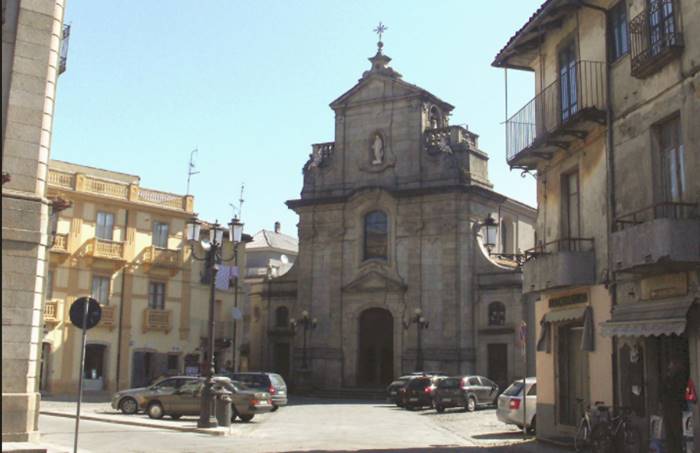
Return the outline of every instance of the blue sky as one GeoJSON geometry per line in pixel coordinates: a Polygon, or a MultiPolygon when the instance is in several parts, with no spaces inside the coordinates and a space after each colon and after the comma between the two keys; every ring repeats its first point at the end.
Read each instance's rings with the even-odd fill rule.
{"type": "MultiPolygon", "coordinates": [[[[250,234],[281,220],[283,232],[296,235],[297,216],[283,202],[299,197],[302,184],[301,169],[314,143],[333,140],[334,115],[328,104],[356,83],[376,50],[377,37],[372,31],[380,20],[389,27],[384,36],[385,53],[393,58],[392,66],[408,80],[456,106],[450,124],[466,124],[480,136],[480,147],[490,155],[490,177],[497,191],[534,206],[535,181],[507,168],[504,156],[504,71],[489,66],[497,52],[537,8],[541,0],[469,1],[319,1],[168,1],[69,1],[65,20],[72,25],[67,71],[59,79],[51,158],[140,175],[143,187],[185,194],[189,153],[197,146],[196,166],[200,173],[192,177],[191,192],[195,197],[195,209],[203,219],[226,221],[232,216],[231,202],[237,201],[241,183],[246,184],[243,219],[250,234]]],[[[533,96],[532,74],[509,70],[509,112],[514,112],[533,96]]]]}

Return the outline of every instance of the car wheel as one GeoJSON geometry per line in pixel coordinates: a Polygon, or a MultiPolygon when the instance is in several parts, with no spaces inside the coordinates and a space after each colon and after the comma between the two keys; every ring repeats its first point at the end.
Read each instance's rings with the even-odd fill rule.
{"type": "Polygon", "coordinates": [[[152,402],[148,405],[147,412],[149,417],[153,419],[161,419],[164,415],[164,410],[162,405],[158,402],[152,402]]]}
{"type": "Polygon", "coordinates": [[[444,413],[445,409],[443,406],[437,405],[436,404],[435,409],[438,413],[444,413]]]}
{"type": "Polygon", "coordinates": [[[272,412],[274,412],[278,410],[279,408],[279,406],[275,405],[273,405],[271,411],[272,412]]]}
{"type": "Polygon", "coordinates": [[[175,420],[177,420],[181,418],[182,416],[182,414],[171,414],[170,417],[175,420]]]}
{"type": "Polygon", "coordinates": [[[532,419],[527,431],[531,434],[536,434],[536,416],[532,419]]]}
{"type": "Polygon", "coordinates": [[[476,409],[476,401],[474,397],[470,395],[467,399],[465,407],[466,411],[470,412],[474,412],[476,409]]]}
{"type": "Polygon", "coordinates": [[[130,397],[127,397],[122,399],[119,405],[120,410],[124,414],[131,415],[136,413],[138,409],[138,405],[136,400],[130,397]]]}
{"type": "Polygon", "coordinates": [[[249,422],[254,418],[254,414],[247,414],[245,415],[239,415],[240,419],[244,422],[249,422]]]}

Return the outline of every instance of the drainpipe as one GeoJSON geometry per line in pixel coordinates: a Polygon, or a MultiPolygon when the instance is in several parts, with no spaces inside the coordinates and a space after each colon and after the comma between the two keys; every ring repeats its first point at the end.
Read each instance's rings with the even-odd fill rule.
{"type": "MultiPolygon", "coordinates": [[[[122,327],[123,313],[125,301],[125,287],[126,265],[122,270],[121,295],[119,308],[118,321],[117,355],[116,358],[116,384],[115,382],[116,391],[120,391],[120,386],[119,382],[120,378],[121,351],[122,339],[122,327]]],[[[124,238],[126,242],[128,235],[128,224],[129,212],[127,208],[125,212],[125,219],[124,238]]]]}
{"type": "MultiPolygon", "coordinates": [[[[616,283],[612,279],[613,260],[610,251],[611,238],[614,225],[616,200],[615,183],[615,176],[613,130],[612,82],[611,67],[609,60],[607,35],[608,37],[607,17],[608,9],[585,2],[578,2],[582,6],[597,10],[604,14],[605,34],[606,38],[605,43],[606,93],[606,159],[607,163],[606,170],[607,206],[607,264],[608,264],[606,281],[611,298],[611,311],[617,303],[617,292],[616,283]]],[[[617,407],[619,398],[617,384],[618,377],[617,368],[617,337],[612,337],[612,358],[613,398],[613,406],[617,407]]]]}

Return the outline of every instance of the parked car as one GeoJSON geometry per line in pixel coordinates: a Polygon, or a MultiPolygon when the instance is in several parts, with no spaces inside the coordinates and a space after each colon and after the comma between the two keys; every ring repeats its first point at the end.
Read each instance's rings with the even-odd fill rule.
{"type": "MultiPolygon", "coordinates": [[[[205,378],[198,378],[183,385],[179,389],[147,396],[145,404],[147,413],[150,418],[159,419],[167,414],[174,419],[178,419],[184,415],[198,415],[200,411],[201,396],[205,383],[205,378]]],[[[237,417],[246,422],[252,420],[255,414],[272,411],[272,404],[269,393],[256,391],[251,389],[244,389],[242,385],[233,382],[225,377],[215,377],[214,391],[218,387],[222,387],[232,392],[232,422],[237,417]]]]}
{"type": "Polygon", "coordinates": [[[396,404],[397,406],[402,407],[402,393],[406,385],[414,376],[410,375],[405,375],[407,376],[402,376],[395,380],[391,382],[387,388],[387,401],[390,403],[396,404]]]}
{"type": "Polygon", "coordinates": [[[531,431],[535,431],[536,427],[536,421],[537,391],[536,378],[533,377],[525,379],[525,385],[522,380],[515,380],[498,398],[497,415],[499,420],[507,424],[513,424],[521,428],[523,427],[523,421],[525,417],[526,427],[531,431]],[[526,394],[525,403],[523,403],[523,394],[526,394]]]}
{"type": "Polygon", "coordinates": [[[479,407],[490,406],[496,404],[498,395],[499,387],[492,381],[483,376],[459,376],[442,379],[438,384],[434,393],[434,406],[437,412],[444,412],[445,408],[454,407],[461,407],[468,411],[472,412],[479,407]]]}
{"type": "Polygon", "coordinates": [[[179,389],[184,384],[198,379],[197,377],[185,376],[177,376],[163,379],[149,386],[122,390],[115,393],[112,398],[111,403],[112,408],[120,411],[125,414],[133,414],[145,410],[146,406],[144,404],[147,397],[152,395],[179,389]]]}
{"type": "Polygon", "coordinates": [[[438,382],[446,377],[444,376],[416,376],[407,382],[401,395],[402,397],[401,402],[405,408],[410,410],[415,408],[430,407],[433,403],[433,393],[438,382]]]}
{"type": "Polygon", "coordinates": [[[232,373],[228,372],[223,374],[235,381],[244,383],[250,389],[267,392],[271,395],[273,407],[272,411],[276,411],[279,407],[287,405],[288,401],[287,395],[287,387],[285,381],[279,374],[264,372],[240,372],[232,373]]]}

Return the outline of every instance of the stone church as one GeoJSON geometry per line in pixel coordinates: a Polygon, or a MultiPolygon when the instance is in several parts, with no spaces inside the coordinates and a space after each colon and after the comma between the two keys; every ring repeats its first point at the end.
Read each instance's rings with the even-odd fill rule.
{"type": "Polygon", "coordinates": [[[312,145],[312,152],[303,169],[304,180],[300,198],[286,202],[299,216],[299,254],[293,268],[281,278],[268,278],[250,287],[250,369],[278,371],[293,383],[303,380],[320,389],[382,387],[394,378],[418,368],[455,373],[481,373],[502,385],[523,374],[524,367],[518,344],[519,323],[528,315],[521,298],[521,274],[512,256],[533,246],[535,209],[496,193],[488,177],[488,155],[478,147],[478,136],[465,127],[448,125],[453,106],[427,91],[406,81],[391,66],[380,41],[369,70],[365,71],[357,84],[330,104],[335,114],[335,142],[312,145]],[[498,241],[491,253],[485,247],[480,226],[489,215],[499,223],[498,241]],[[306,331],[301,322],[305,314],[309,320],[306,331]],[[422,328],[414,320],[420,317],[422,328]]]}

